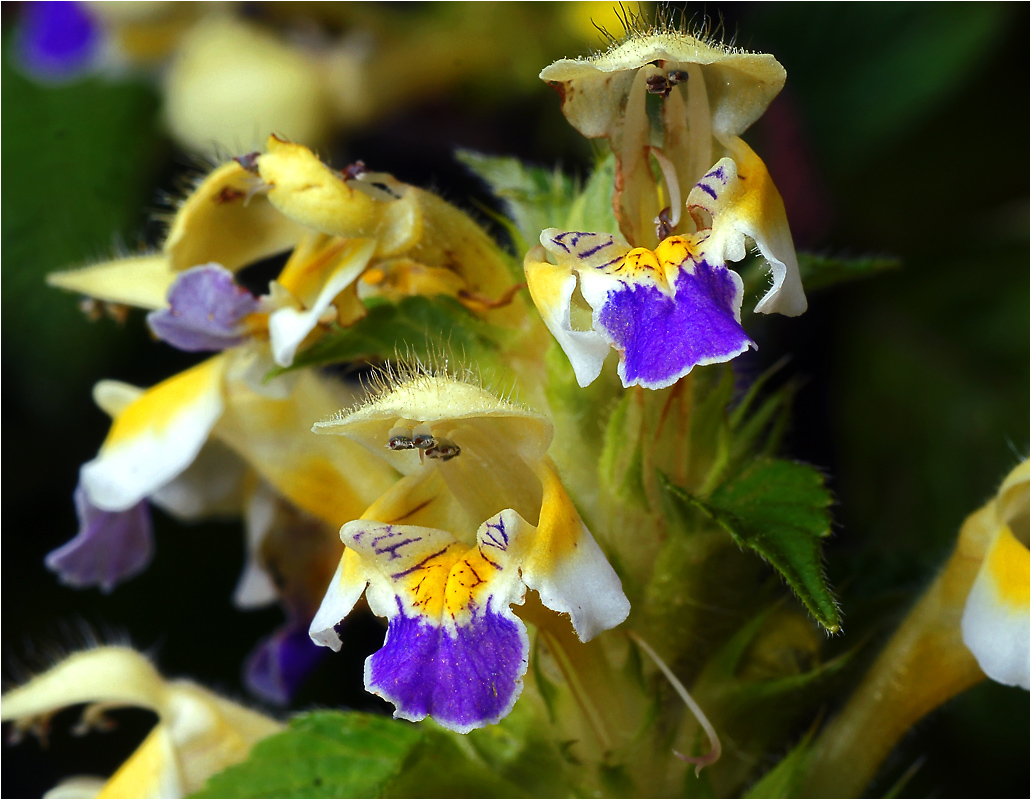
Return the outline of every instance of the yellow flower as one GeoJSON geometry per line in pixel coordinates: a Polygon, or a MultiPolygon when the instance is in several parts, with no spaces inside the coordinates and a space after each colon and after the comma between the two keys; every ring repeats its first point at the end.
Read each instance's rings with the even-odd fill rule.
{"type": "Polygon", "coordinates": [[[336,628],[364,592],[373,612],[390,620],[384,648],[366,660],[365,688],[393,702],[398,717],[417,721],[431,715],[441,725],[462,733],[495,722],[508,714],[520,694],[529,651],[526,628],[509,607],[522,604],[527,587],[538,592],[543,606],[568,615],[582,642],[624,621],[630,609],[619,580],[573,506],[546,451],[553,433],[546,418],[455,376],[417,370],[404,375],[367,404],[315,425],[316,433],[340,433],[383,455],[406,475],[357,519],[344,525],[339,534],[347,549],[311,628],[312,640],[337,650],[342,643],[336,628]]]}
{"type": "Polygon", "coordinates": [[[0,720],[13,721],[20,730],[29,730],[63,708],[88,703],[83,721],[97,720],[106,708],[131,707],[147,709],[157,714],[158,722],[140,746],[110,778],[72,777],[56,787],[49,796],[140,797],[185,797],[201,789],[209,776],[245,759],[256,742],[282,729],[281,724],[186,680],[166,681],[142,654],[127,647],[102,647],[70,655],[45,673],[4,694],[0,706],[0,720]]]}
{"type": "Polygon", "coordinates": [[[987,676],[1003,684],[1031,688],[1031,626],[1028,619],[1031,612],[1031,553],[1028,546],[1029,528],[1029,462],[1025,460],[1012,471],[1003,482],[995,498],[968,519],[962,530],[955,557],[980,561],[980,566],[965,602],[961,623],[963,640],[987,676]]]}
{"type": "Polygon", "coordinates": [[[756,307],[756,312],[799,315],[807,308],[783,204],[762,161],[740,136],[760,116],[785,83],[785,71],[773,56],[736,50],[671,28],[643,32],[631,31],[627,40],[590,59],[563,59],[542,70],[540,77],[559,91],[567,119],[587,138],[607,138],[617,158],[616,190],[612,201],[622,234],[631,246],[652,249],[671,234],[689,234],[707,226],[702,212],[710,212],[705,195],[716,201],[716,187],[705,188],[705,180],[721,167],[728,178],[719,186],[722,215],[720,238],[731,237],[718,246],[720,263],[744,257],[743,237],[751,237],[770,266],[772,286],[756,307]],[[653,134],[648,109],[649,99],[660,104],[661,128],[653,134]],[[663,176],[656,180],[652,158],[663,176]]]}

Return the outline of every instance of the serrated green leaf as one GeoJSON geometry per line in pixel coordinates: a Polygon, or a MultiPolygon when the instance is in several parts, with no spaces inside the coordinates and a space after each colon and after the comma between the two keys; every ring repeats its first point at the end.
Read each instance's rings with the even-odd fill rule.
{"type": "Polygon", "coordinates": [[[666,490],[676,502],[698,507],[729,533],[739,545],[755,551],[777,570],[822,626],[833,632],[840,628],[840,615],[823,573],[820,552],[820,540],[830,534],[830,517],[828,508],[833,501],[819,472],[809,466],[784,460],[760,459],[720,486],[704,501],[663,479],[666,490]]]}
{"type": "MultiPolygon", "coordinates": [[[[777,449],[790,420],[791,405],[798,383],[789,382],[767,396],[762,396],[762,390],[771,378],[783,365],[782,361],[769,368],[754,381],[736,407],[728,413],[724,411],[717,420],[711,424],[711,430],[716,436],[715,452],[712,465],[696,493],[700,497],[705,498],[730,474],[737,473],[748,459],[758,456],[771,456],[777,449]]],[[[725,391],[732,391],[733,370],[727,367],[723,376],[725,391]]]]}
{"type": "Polygon", "coordinates": [[[288,730],[261,741],[253,749],[247,760],[213,776],[195,797],[265,797],[288,798],[372,797],[381,795],[389,781],[400,774],[406,762],[428,735],[423,728],[383,717],[350,712],[312,712],[292,719],[288,730]]]}
{"type": "Polygon", "coordinates": [[[443,352],[451,352],[478,363],[494,347],[490,335],[493,329],[470,313],[465,307],[449,296],[409,296],[398,303],[377,302],[369,305],[367,315],[350,327],[336,329],[299,354],[290,367],[274,370],[274,375],[300,368],[371,359],[388,359],[401,355],[422,358],[443,352]]]}

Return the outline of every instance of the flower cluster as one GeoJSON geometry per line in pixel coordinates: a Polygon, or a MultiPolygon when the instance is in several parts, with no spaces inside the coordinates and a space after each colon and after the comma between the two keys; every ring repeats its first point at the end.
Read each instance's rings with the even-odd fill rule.
{"type": "MultiPolygon", "coordinates": [[[[515,219],[513,239],[535,242],[527,253],[508,254],[469,214],[435,194],[362,163],[331,166],[306,145],[272,134],[262,150],[226,159],[193,184],[154,251],[49,275],[49,284],[82,295],[93,316],[142,308],[153,338],[200,360],[148,389],[110,380],[96,384],[93,399],[113,420],[97,455],[82,466],[74,496],[80,531],[45,559],[63,584],[108,592],[146,569],[156,552],[151,505],[183,521],[230,516],[242,520],[247,558],[232,599],[240,609],[280,603],[286,622],[256,645],[244,668],[246,687],[263,702],[286,707],[318,665],[357,647],[346,620],[367,611],[385,621],[382,645],[364,660],[364,689],[388,702],[409,727],[506,780],[530,781],[538,767],[551,794],[663,796],[698,791],[743,794],[761,764],[827,703],[826,684],[850,654],[824,658],[823,632],[840,633],[840,611],[823,572],[820,541],[830,534],[830,494],[817,470],[776,456],[791,393],[723,366],[758,346],[744,307],[746,269],[768,276],[755,312],[798,316],[808,307],[784,204],[762,160],[742,138],[782,89],[787,74],[772,56],[738,50],[667,25],[641,32],[632,21],[627,38],[591,58],[560,60],[541,71],[575,130],[610,147],[591,183],[515,219]],[[476,336],[475,354],[452,352],[441,321],[476,336]],[[781,604],[757,554],[783,578],[802,604],[781,604]],[[724,729],[737,750],[718,765],[724,729]],[[711,784],[694,785],[701,766],[712,767],[711,784]]],[[[849,769],[860,792],[893,743],[926,712],[984,676],[1028,689],[1028,465],[1026,460],[964,527],[954,556],[841,711],[770,774],[817,794],[849,769]],[[864,741],[851,767],[841,764],[856,741],[864,741]]],[[[245,774],[253,744],[274,734],[290,752],[293,729],[189,682],[164,680],[145,657],[126,647],[101,647],[69,656],[3,697],[3,716],[19,731],[40,731],[57,710],[86,702],[85,721],[96,723],[106,707],[131,706],[153,710],[159,721],[142,745],[109,780],[73,779],[58,791],[107,796],[177,796],[201,791],[210,777],[231,765],[245,774]]],[[[425,758],[401,754],[392,775],[423,769],[425,758]]],[[[369,736],[368,751],[389,761],[391,748],[369,736]]]]}

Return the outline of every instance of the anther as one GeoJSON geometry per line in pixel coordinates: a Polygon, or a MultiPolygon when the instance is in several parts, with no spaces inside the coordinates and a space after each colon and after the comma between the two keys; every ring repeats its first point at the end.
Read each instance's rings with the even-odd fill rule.
{"type": "Polygon", "coordinates": [[[672,85],[665,75],[653,75],[646,79],[647,93],[658,95],[664,98],[668,97],[672,89],[672,85]]]}
{"type": "Polygon", "coordinates": [[[415,428],[412,436],[413,446],[421,450],[427,450],[435,445],[436,441],[431,432],[429,425],[423,423],[415,428]]]}
{"type": "Polygon", "coordinates": [[[438,459],[442,461],[448,461],[459,455],[460,449],[457,445],[443,440],[437,440],[435,444],[425,450],[426,457],[431,458],[438,459]]]}
{"type": "Polygon", "coordinates": [[[415,448],[411,433],[411,429],[403,427],[394,427],[388,433],[388,442],[387,447],[392,450],[406,450],[415,448]]]}

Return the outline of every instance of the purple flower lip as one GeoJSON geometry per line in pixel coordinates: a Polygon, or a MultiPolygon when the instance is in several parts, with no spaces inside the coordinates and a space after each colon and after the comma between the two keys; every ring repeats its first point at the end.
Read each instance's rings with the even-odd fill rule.
{"type": "Polygon", "coordinates": [[[42,0],[22,5],[22,16],[15,43],[18,61],[26,73],[39,80],[49,82],[60,82],[74,79],[88,70],[99,50],[101,32],[97,23],[84,4],[70,1],[42,0]]]}
{"type": "Polygon", "coordinates": [[[700,364],[728,361],[755,345],[737,321],[735,311],[739,302],[736,286],[725,267],[708,265],[704,260],[695,264],[693,272],[681,271],[676,281],[676,297],[672,298],[653,286],[635,285],[612,292],[598,315],[600,325],[623,355],[620,371],[625,385],[639,384],[653,388],[671,384],[700,364]]]}
{"type": "Polygon", "coordinates": [[[157,337],[181,350],[190,352],[219,351],[241,344],[247,337],[245,318],[258,310],[259,302],[250,292],[236,284],[232,272],[214,263],[191,268],[182,272],[168,292],[169,307],[151,312],[147,318],[148,325],[157,337]]]}
{"type": "Polygon", "coordinates": [[[308,623],[294,619],[261,640],[248,657],[244,669],[245,682],[250,691],[267,702],[279,706],[287,706],[307,679],[329,652],[312,642],[308,634],[308,623]]]}
{"type": "Polygon", "coordinates": [[[385,646],[368,659],[366,666],[366,688],[397,705],[396,717],[417,721],[429,716],[450,729],[463,732],[497,722],[510,711],[521,691],[523,676],[527,668],[527,637],[522,624],[509,612],[499,613],[489,608],[474,611],[469,625],[456,627],[453,632],[419,618],[406,616],[398,599],[399,613],[390,620],[385,646]]]}
{"type": "Polygon", "coordinates": [[[56,573],[61,583],[74,588],[98,588],[107,594],[118,584],[142,572],[149,564],[153,556],[154,539],[149,507],[145,500],[123,511],[113,512],[98,509],[90,501],[80,485],[74,495],[80,529],[77,535],[60,547],[47,554],[44,562],[47,568],[56,573]]]}

